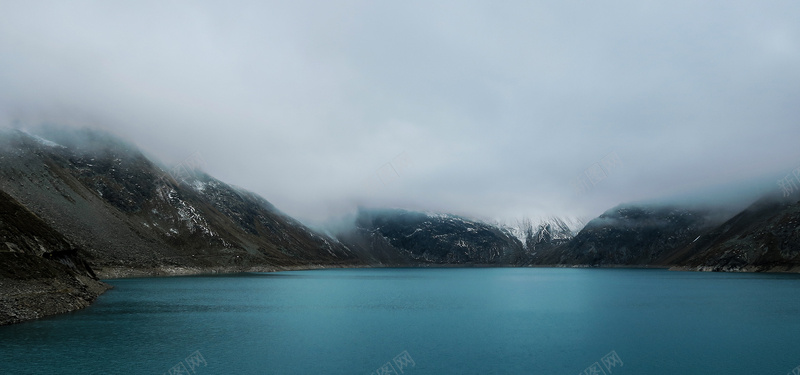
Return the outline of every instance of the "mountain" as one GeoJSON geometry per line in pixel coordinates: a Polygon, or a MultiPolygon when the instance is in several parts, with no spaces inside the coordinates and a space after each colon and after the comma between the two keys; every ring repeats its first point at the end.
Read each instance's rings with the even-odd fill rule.
{"type": "Polygon", "coordinates": [[[690,208],[673,205],[658,205],[626,204],[611,209],[590,222],[572,239],[537,252],[532,263],[537,265],[586,266],[656,266],[687,270],[709,271],[800,272],[800,191],[791,196],[779,197],[771,192],[740,212],[732,214],[721,207],[690,208]]]}
{"type": "Polygon", "coordinates": [[[702,233],[718,224],[717,213],[710,209],[691,209],[674,206],[632,205],[628,204],[616,207],[591,220],[575,237],[567,242],[547,248],[538,253],[533,263],[540,265],[622,265],[632,266],[657,265],[668,266],[676,251],[688,245],[702,233]]]}
{"type": "Polygon", "coordinates": [[[353,265],[363,263],[335,239],[316,233],[278,210],[266,200],[246,190],[228,185],[186,165],[179,166],[182,173],[168,173],[145,157],[138,149],[106,134],[87,130],[57,130],[46,131],[46,137],[10,130],[0,136],[0,188],[34,213],[78,248],[80,254],[102,278],[141,274],[167,274],[193,272],[260,270],[320,264],[333,265],[353,265]]]}
{"type": "Polygon", "coordinates": [[[337,236],[354,251],[370,257],[372,262],[387,265],[519,265],[524,263],[528,257],[522,243],[512,235],[496,226],[448,214],[433,214],[394,209],[360,209],[355,220],[354,228],[341,232],[337,236]]]}
{"type": "Polygon", "coordinates": [[[691,208],[674,205],[627,204],[612,208],[584,226],[582,221],[552,217],[535,223],[526,219],[516,225],[491,224],[454,215],[417,212],[395,209],[359,209],[349,226],[331,235],[313,230],[283,213],[259,195],[212,178],[188,161],[167,170],[144,156],[137,148],[107,134],[95,131],[46,128],[36,135],[16,130],[0,131],[0,258],[0,325],[85,307],[108,287],[97,278],[148,275],[253,271],[316,267],[470,265],[509,266],[545,265],[556,266],[656,266],[708,271],[800,271],[800,197],[765,197],[740,213],[726,213],[725,208],[691,208]]]}
{"type": "Polygon", "coordinates": [[[800,271],[800,202],[796,194],[789,197],[779,197],[772,195],[767,195],[736,215],[715,228],[704,233],[693,242],[682,249],[677,255],[687,259],[677,259],[676,264],[683,268],[707,271],[755,271],[796,272],[800,271]]]}
{"type": "Polygon", "coordinates": [[[0,325],[8,324],[74,310],[88,306],[95,298],[110,287],[99,281],[91,269],[78,253],[78,248],[37,216],[18,203],[14,198],[0,190],[0,325]]]}
{"type": "Polygon", "coordinates": [[[554,217],[542,218],[535,221],[525,218],[513,224],[496,224],[503,230],[517,238],[523,245],[531,261],[538,257],[540,253],[569,242],[585,225],[584,219],[578,218],[565,218],[552,216],[554,217]]]}

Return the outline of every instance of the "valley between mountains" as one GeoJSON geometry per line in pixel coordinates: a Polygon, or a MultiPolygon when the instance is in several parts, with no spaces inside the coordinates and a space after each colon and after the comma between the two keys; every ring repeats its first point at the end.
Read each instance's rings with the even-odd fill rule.
{"type": "Polygon", "coordinates": [[[104,133],[87,130],[65,130],[43,137],[16,130],[6,130],[0,137],[0,324],[14,323],[86,307],[110,287],[100,279],[140,276],[267,271],[335,267],[441,267],[445,266],[656,267],[699,271],[800,272],[800,196],[784,196],[778,191],[767,193],[743,210],[732,212],[726,207],[687,207],[675,205],[622,204],[585,223],[575,219],[554,217],[534,222],[527,220],[515,225],[491,223],[444,213],[418,212],[392,208],[360,208],[350,222],[332,229],[309,227],[282,212],[265,199],[245,189],[227,184],[197,169],[177,177],[129,143],[104,133]]]}

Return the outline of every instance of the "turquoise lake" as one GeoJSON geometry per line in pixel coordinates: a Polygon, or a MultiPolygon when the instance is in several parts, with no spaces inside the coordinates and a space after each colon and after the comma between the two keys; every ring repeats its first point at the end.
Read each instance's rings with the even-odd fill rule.
{"type": "Polygon", "coordinates": [[[0,328],[0,374],[396,374],[593,374],[637,375],[652,374],[787,374],[800,365],[800,275],[671,272],[664,270],[614,269],[487,268],[341,269],[231,275],[108,280],[115,287],[86,310],[0,328]]]}

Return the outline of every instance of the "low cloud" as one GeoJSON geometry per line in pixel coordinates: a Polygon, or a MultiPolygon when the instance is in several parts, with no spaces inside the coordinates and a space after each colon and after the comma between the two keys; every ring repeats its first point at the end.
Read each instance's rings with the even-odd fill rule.
{"type": "MultiPolygon", "coordinates": [[[[596,215],[622,202],[652,200],[768,181],[800,165],[797,99],[800,95],[800,5],[792,0],[757,4],[746,1],[662,3],[627,1],[613,3],[557,2],[373,2],[367,1],[266,3],[262,2],[53,2],[0,2],[0,114],[5,122],[21,126],[51,123],[102,128],[136,143],[147,153],[169,165],[201,151],[210,174],[263,195],[283,211],[311,223],[346,214],[359,205],[390,206],[451,212],[484,218],[512,219],[526,215],[596,215]],[[613,152],[621,165],[599,180],[596,165],[613,152]],[[595,172],[591,189],[577,189],[575,181],[595,172]]],[[[739,195],[742,202],[757,194],[745,186],[739,195]]]]}

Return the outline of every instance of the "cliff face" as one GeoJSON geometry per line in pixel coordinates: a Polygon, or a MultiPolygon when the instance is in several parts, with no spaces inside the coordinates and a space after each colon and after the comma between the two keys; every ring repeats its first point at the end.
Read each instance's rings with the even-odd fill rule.
{"type": "Polygon", "coordinates": [[[91,269],[79,254],[76,247],[42,220],[4,192],[0,191],[0,325],[8,324],[74,310],[88,306],[99,295],[109,287],[98,280],[91,269]]]}
{"type": "Polygon", "coordinates": [[[335,240],[318,234],[285,215],[259,196],[224,183],[196,170],[188,169],[179,176],[170,175],[146,158],[134,147],[102,134],[86,131],[56,133],[46,140],[15,131],[0,136],[0,187],[80,248],[79,252],[101,276],[121,276],[131,274],[161,274],[183,269],[249,270],[316,264],[342,265],[359,264],[360,260],[335,240]]]}

